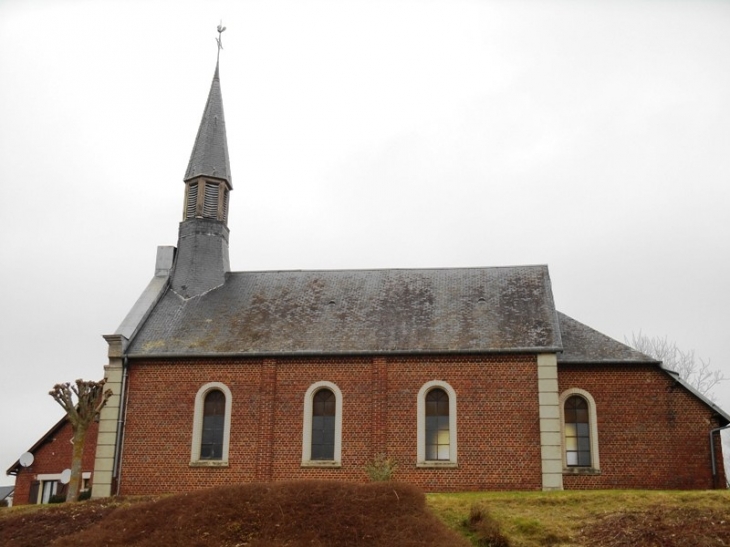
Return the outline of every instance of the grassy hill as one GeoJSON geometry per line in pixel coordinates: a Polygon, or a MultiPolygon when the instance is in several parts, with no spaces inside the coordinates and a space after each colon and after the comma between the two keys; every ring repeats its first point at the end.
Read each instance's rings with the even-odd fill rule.
{"type": "Polygon", "coordinates": [[[10,547],[52,545],[57,546],[211,546],[234,547],[295,546],[462,546],[477,545],[499,547],[567,546],[698,546],[730,546],[730,491],[695,492],[658,492],[636,491],[466,493],[425,495],[412,486],[398,483],[357,484],[305,481],[231,486],[157,498],[118,498],[49,506],[28,506],[0,509],[0,545],[10,547]]]}

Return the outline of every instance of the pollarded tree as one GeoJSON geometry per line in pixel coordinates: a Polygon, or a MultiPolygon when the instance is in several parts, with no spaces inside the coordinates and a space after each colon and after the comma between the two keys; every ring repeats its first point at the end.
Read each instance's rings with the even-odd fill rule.
{"type": "Polygon", "coordinates": [[[56,384],[49,393],[60,406],[65,410],[73,432],[73,453],[71,465],[71,475],[67,497],[67,501],[77,501],[80,489],[82,474],[82,459],[86,436],[89,427],[112,394],[110,389],[104,390],[105,380],[97,382],[77,379],[74,385],[70,383],[56,384]]]}
{"type": "Polygon", "coordinates": [[[675,371],[684,380],[699,392],[714,401],[712,389],[725,379],[722,371],[711,368],[709,359],[706,361],[700,358],[696,358],[694,350],[684,352],[673,342],[669,342],[667,337],[650,337],[640,332],[637,336],[634,332],[630,341],[626,342],[637,350],[662,362],[665,368],[675,371]]]}

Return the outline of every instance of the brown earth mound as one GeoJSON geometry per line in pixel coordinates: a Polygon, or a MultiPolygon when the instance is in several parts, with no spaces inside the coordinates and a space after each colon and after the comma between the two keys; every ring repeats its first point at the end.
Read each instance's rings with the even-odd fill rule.
{"type": "Polygon", "coordinates": [[[0,545],[11,547],[47,545],[84,547],[145,546],[208,546],[235,547],[293,546],[417,546],[436,545],[465,546],[469,543],[445,527],[426,507],[424,494],[413,486],[395,483],[354,484],[318,481],[242,485],[211,489],[134,503],[123,499],[84,502],[7,515],[0,519],[0,545]]]}
{"type": "Polygon", "coordinates": [[[695,508],[669,507],[658,507],[650,511],[620,513],[607,515],[582,531],[585,545],[593,547],[711,547],[730,546],[730,512],[714,510],[702,511],[695,508]]]}

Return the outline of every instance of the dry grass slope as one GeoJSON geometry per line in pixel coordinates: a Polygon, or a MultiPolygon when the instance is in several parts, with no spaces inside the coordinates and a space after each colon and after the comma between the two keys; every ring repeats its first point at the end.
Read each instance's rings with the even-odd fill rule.
{"type": "Polygon", "coordinates": [[[432,545],[467,546],[468,542],[447,528],[426,507],[424,493],[408,484],[380,483],[361,485],[336,482],[302,481],[294,482],[232,486],[137,502],[122,499],[65,504],[54,507],[12,510],[0,513],[0,546],[19,547],[44,545],[84,547],[147,546],[215,546],[228,547],[301,546],[423,546],[432,545]]]}
{"type": "Polygon", "coordinates": [[[462,532],[471,539],[473,545],[497,547],[712,547],[730,547],[730,491],[635,491],[606,490],[602,491],[544,492],[478,492],[428,495],[428,505],[453,529],[462,532]]]}

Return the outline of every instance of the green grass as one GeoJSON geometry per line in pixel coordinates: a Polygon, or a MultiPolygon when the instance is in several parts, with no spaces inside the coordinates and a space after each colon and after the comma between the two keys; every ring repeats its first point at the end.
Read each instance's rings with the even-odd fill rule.
{"type": "MultiPolygon", "coordinates": [[[[712,540],[714,533],[726,534],[725,519],[730,523],[730,491],[640,491],[606,490],[602,491],[445,493],[427,495],[427,504],[449,527],[464,534],[474,545],[480,545],[478,532],[468,530],[465,525],[473,511],[480,511],[493,519],[511,547],[561,546],[591,545],[586,533],[592,527],[609,526],[612,521],[627,515],[658,515],[653,522],[654,532],[661,533],[665,520],[670,524],[696,538],[705,534],[712,540]],[[707,525],[699,526],[695,518],[686,523],[676,522],[683,515],[720,515],[716,520],[722,525],[720,530],[707,525]]],[[[730,539],[719,537],[724,543],[713,543],[720,545],[730,544],[730,539]]],[[[672,528],[671,533],[676,535],[677,531],[672,528]]]]}

